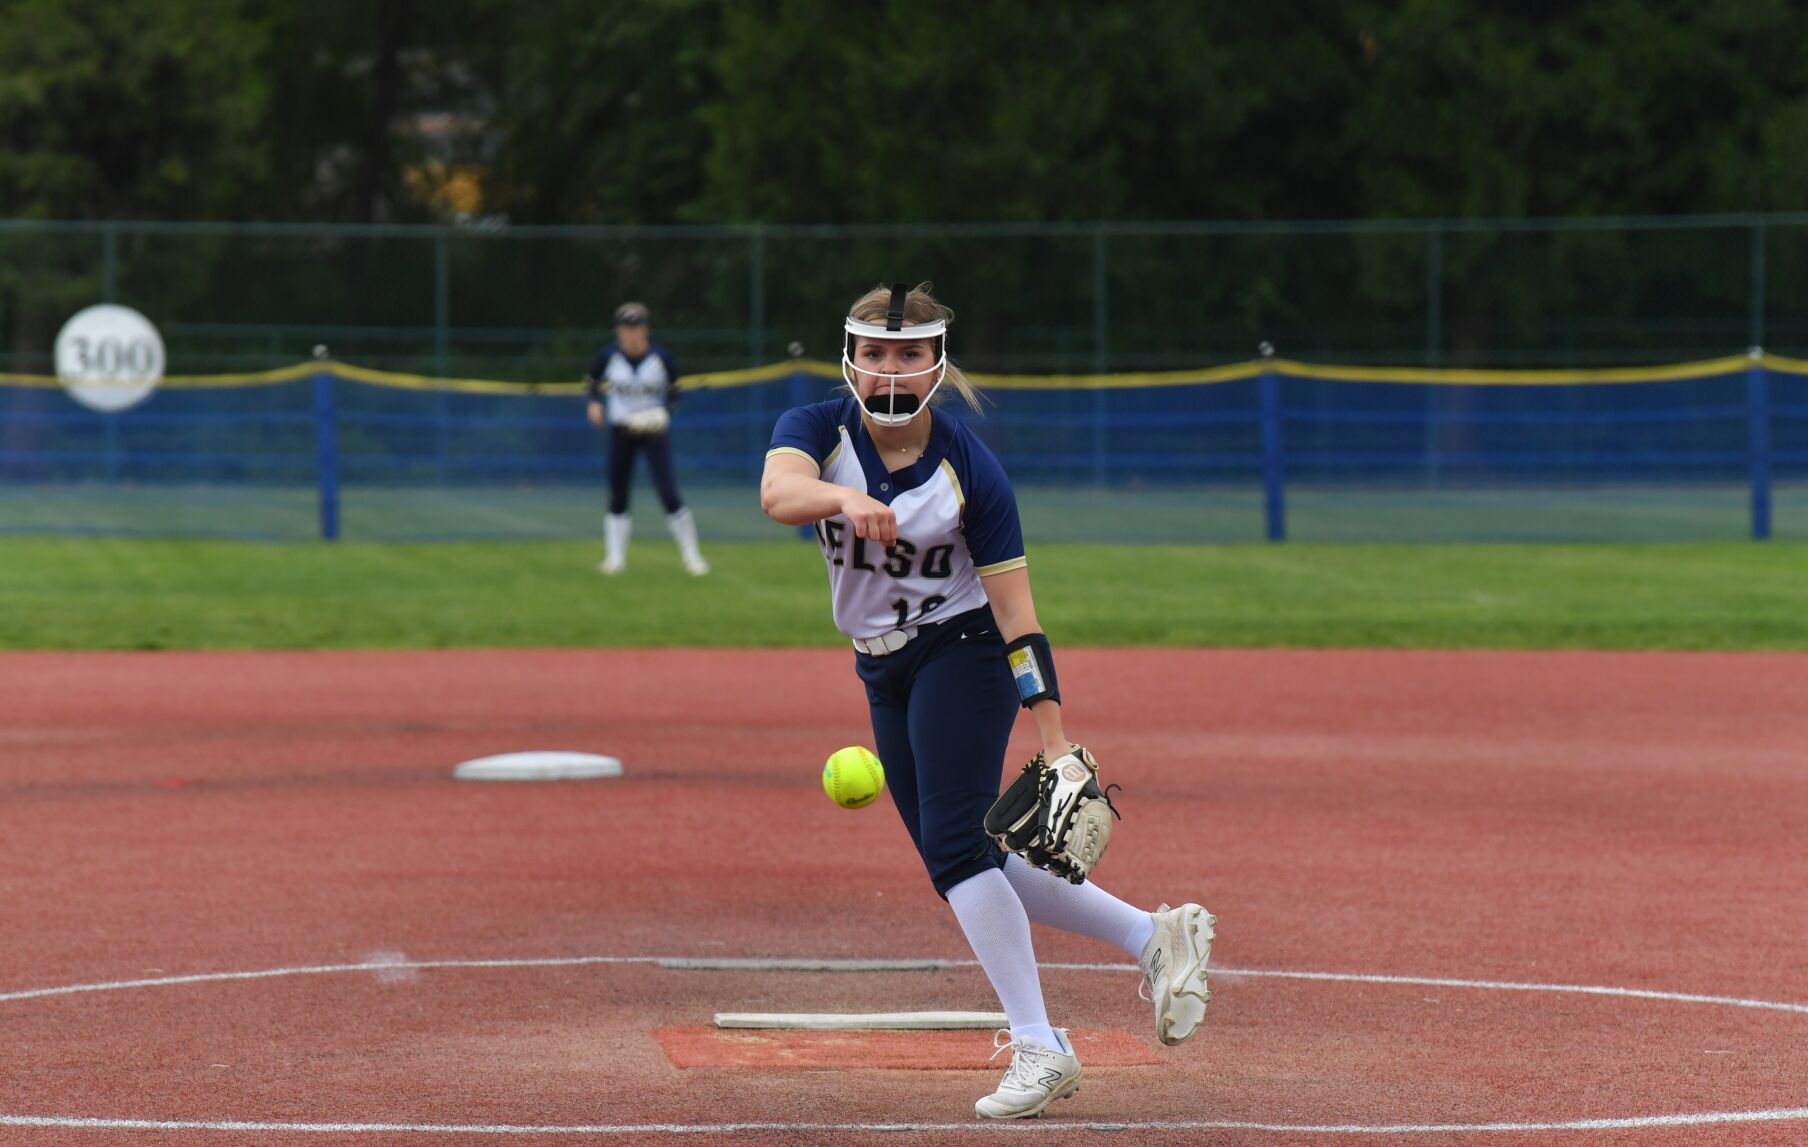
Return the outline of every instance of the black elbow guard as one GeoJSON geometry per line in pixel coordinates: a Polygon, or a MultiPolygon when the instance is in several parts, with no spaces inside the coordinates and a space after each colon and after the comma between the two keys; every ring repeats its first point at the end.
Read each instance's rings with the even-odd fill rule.
{"type": "Polygon", "coordinates": [[[1006,658],[1018,690],[1022,706],[1027,708],[1035,702],[1046,699],[1059,703],[1060,698],[1050,644],[1045,634],[1033,631],[1016,639],[1006,645],[1006,658]]]}

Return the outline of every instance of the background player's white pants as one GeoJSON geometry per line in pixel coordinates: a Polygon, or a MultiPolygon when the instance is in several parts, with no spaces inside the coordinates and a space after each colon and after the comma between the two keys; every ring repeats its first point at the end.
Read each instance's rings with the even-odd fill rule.
{"type": "Polygon", "coordinates": [[[608,564],[618,567],[625,563],[626,552],[632,528],[632,518],[626,514],[607,514],[605,521],[605,559],[608,564]]]}
{"type": "Polygon", "coordinates": [[[1008,854],[1003,872],[1031,922],[1099,939],[1117,946],[1133,958],[1139,959],[1154,930],[1154,919],[1148,912],[1122,901],[1089,881],[1076,885],[1043,869],[1032,867],[1020,855],[1008,854]]]}
{"type": "Polygon", "coordinates": [[[998,869],[988,869],[948,889],[947,899],[975,955],[991,983],[1005,1011],[1013,1039],[1029,1039],[1046,1047],[1067,1050],[1067,1046],[1049,1024],[1029,929],[1030,921],[1012,886],[998,869]]]}

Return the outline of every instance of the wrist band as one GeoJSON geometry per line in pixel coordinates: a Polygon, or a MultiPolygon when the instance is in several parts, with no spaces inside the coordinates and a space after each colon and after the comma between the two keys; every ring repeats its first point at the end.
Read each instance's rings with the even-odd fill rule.
{"type": "Polygon", "coordinates": [[[1060,698],[1050,644],[1045,634],[1033,631],[1016,639],[1006,645],[1006,658],[1018,690],[1022,706],[1027,708],[1035,702],[1047,699],[1059,702],[1060,698]]]}

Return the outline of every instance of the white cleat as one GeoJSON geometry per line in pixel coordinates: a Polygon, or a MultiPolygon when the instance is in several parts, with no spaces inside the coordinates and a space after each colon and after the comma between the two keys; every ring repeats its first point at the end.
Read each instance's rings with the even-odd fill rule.
{"type": "Polygon", "coordinates": [[[996,1092],[975,1102],[977,1116],[992,1119],[1010,1119],[1036,1117],[1054,1100],[1071,1096],[1080,1088],[1082,1068],[1076,1056],[1029,1041],[1012,1041],[1007,1031],[1000,1031],[995,1039],[996,1055],[1008,1047],[1012,1052],[1012,1061],[996,1092]]]}
{"type": "Polygon", "coordinates": [[[710,568],[707,562],[700,556],[693,559],[684,559],[683,564],[686,572],[692,576],[699,577],[707,575],[710,568]]]}
{"type": "Polygon", "coordinates": [[[599,572],[606,575],[614,575],[622,573],[625,569],[625,559],[617,557],[612,557],[605,560],[598,565],[599,572]]]}
{"type": "Polygon", "coordinates": [[[1171,909],[1163,903],[1153,915],[1155,928],[1139,962],[1144,975],[1143,998],[1152,1000],[1155,1009],[1157,1037],[1163,1044],[1176,1045],[1191,1037],[1205,1017],[1210,995],[1207,984],[1206,969],[1215,932],[1216,918],[1199,905],[1190,903],[1171,909]]]}

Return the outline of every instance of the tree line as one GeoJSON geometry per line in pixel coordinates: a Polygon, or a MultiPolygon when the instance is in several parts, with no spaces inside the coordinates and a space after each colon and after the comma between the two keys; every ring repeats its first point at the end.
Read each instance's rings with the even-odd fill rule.
{"type": "Polygon", "coordinates": [[[1789,0],[1530,0],[1292,0],[1271,6],[1140,0],[1103,4],[944,0],[607,0],[3,0],[0,16],[0,218],[434,222],[477,217],[526,224],[993,222],[1647,214],[1801,210],[1808,206],[1808,12],[1789,0]]]}

